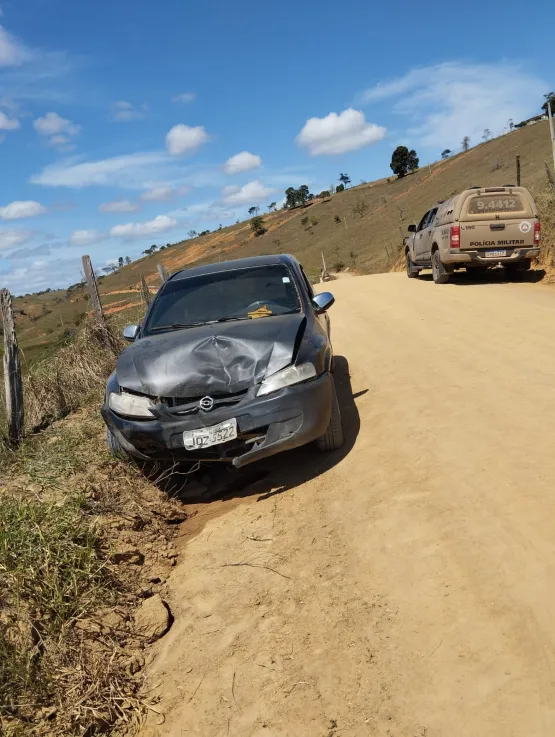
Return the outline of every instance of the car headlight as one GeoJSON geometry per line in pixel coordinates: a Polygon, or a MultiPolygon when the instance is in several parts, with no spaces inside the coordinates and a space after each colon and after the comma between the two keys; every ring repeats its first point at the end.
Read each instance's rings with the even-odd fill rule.
{"type": "Polygon", "coordinates": [[[109,407],[118,414],[129,417],[154,418],[149,409],[155,405],[149,397],[135,395],[127,393],[121,393],[111,392],[109,396],[109,407]]]}
{"type": "Polygon", "coordinates": [[[257,396],[266,395],[281,389],[310,379],[317,376],[315,366],[311,363],[307,362],[296,366],[290,366],[265,379],[261,384],[257,392],[257,396]]]}

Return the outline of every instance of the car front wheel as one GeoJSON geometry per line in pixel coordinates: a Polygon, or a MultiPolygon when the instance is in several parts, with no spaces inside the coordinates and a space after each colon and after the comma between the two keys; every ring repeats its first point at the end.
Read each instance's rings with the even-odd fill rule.
{"type": "Polygon", "coordinates": [[[415,268],[410,255],[410,252],[407,251],[406,256],[406,269],[408,278],[417,278],[419,274],[419,270],[415,268]]]}
{"type": "Polygon", "coordinates": [[[130,458],[129,454],[126,452],[110,429],[108,427],[106,436],[108,448],[113,457],[122,460],[129,460],[130,458]]]}
{"type": "Polygon", "coordinates": [[[316,440],[318,448],[323,451],[331,451],[336,450],[342,446],[344,441],[340,409],[335,388],[335,383],[332,377],[332,410],[329,424],[325,434],[316,440]]]}

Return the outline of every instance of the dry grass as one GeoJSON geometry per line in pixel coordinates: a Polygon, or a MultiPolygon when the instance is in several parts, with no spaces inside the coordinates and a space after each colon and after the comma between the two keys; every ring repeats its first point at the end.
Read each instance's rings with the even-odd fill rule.
{"type": "Polygon", "coordinates": [[[98,395],[94,404],[24,441],[21,447],[3,458],[0,482],[0,733],[10,735],[74,735],[119,734],[124,727],[141,720],[146,707],[141,674],[133,675],[129,662],[145,645],[132,627],[132,614],[151,569],[146,565],[115,565],[111,553],[126,540],[140,548],[147,539],[164,548],[175,528],[165,523],[174,505],[134,467],[111,459],[106,452],[103,423],[98,415],[98,395]]]}
{"type": "Polygon", "coordinates": [[[542,227],[542,248],[538,262],[546,271],[548,279],[552,281],[555,276],[555,192],[551,187],[547,187],[535,195],[540,215],[542,227]]]}

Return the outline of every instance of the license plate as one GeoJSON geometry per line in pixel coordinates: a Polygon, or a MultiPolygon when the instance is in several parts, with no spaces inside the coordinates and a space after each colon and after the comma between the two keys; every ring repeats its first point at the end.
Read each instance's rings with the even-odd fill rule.
{"type": "Polygon", "coordinates": [[[186,431],[183,434],[185,450],[195,450],[207,448],[215,445],[224,443],[237,437],[237,420],[234,418],[210,427],[186,431]]]}
{"type": "Polygon", "coordinates": [[[506,257],[506,250],[494,250],[490,251],[486,251],[484,255],[488,258],[497,258],[506,257]]]}

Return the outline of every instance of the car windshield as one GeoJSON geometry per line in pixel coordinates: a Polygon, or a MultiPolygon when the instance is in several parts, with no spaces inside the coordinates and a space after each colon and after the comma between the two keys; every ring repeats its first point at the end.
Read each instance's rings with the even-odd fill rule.
{"type": "Polygon", "coordinates": [[[268,317],[301,311],[299,297],[289,270],[283,264],[259,267],[238,269],[169,281],[157,298],[144,329],[144,334],[149,335],[165,330],[190,327],[215,322],[268,317]]]}

